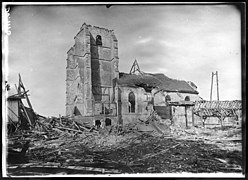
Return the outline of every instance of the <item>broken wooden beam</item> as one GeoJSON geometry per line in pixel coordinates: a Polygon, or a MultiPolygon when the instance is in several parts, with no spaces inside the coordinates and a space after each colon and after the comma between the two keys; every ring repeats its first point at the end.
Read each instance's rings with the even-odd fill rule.
{"type": "MultiPolygon", "coordinates": [[[[166,152],[167,151],[180,145],[181,144],[177,144],[171,147],[166,149],[154,154],[152,153],[153,154],[148,154],[143,157],[143,158],[136,160],[135,161],[137,161],[145,160],[145,159],[153,157],[166,152]]],[[[131,162],[130,163],[131,165],[134,161],[133,161],[131,162]]]]}
{"type": "Polygon", "coordinates": [[[65,173],[68,171],[75,170],[75,172],[78,171],[83,171],[96,172],[104,174],[115,174],[122,173],[118,170],[116,169],[112,169],[100,168],[94,167],[76,166],[61,166],[60,163],[53,163],[49,164],[49,163],[41,165],[42,164],[37,164],[31,163],[33,164],[28,164],[11,168],[12,170],[17,169],[20,171],[25,168],[40,168],[38,169],[47,168],[56,168],[57,171],[61,171],[65,173]]]}
{"type": "Polygon", "coordinates": [[[82,133],[84,133],[82,131],[69,128],[61,127],[57,127],[57,129],[59,129],[71,131],[82,133]]]}
{"type": "Polygon", "coordinates": [[[161,129],[157,126],[156,125],[154,122],[149,123],[156,129],[156,131],[160,133],[160,134],[164,134],[161,129]]]}

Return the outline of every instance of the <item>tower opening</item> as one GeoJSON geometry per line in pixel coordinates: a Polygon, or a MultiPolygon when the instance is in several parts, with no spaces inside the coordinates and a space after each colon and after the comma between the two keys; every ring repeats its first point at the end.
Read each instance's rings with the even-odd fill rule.
{"type": "Polygon", "coordinates": [[[99,35],[97,35],[96,38],[96,45],[102,45],[102,37],[99,35]]]}

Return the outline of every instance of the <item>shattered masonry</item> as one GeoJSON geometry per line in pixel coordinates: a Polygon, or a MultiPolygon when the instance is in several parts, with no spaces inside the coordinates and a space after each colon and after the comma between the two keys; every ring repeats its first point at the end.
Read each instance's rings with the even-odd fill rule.
{"type": "Polygon", "coordinates": [[[185,107],[175,106],[169,106],[167,102],[183,102],[187,105],[194,101],[200,100],[195,83],[176,80],[169,78],[163,74],[152,74],[141,72],[136,60],[130,72],[131,73],[121,73],[118,69],[119,60],[118,55],[118,42],[113,30],[109,30],[104,28],[88,25],[85,22],[78,33],[74,38],[75,42],[74,46],[67,52],[66,83],[66,115],[71,116],[81,116],[83,121],[88,122],[93,125],[103,126],[102,127],[115,124],[126,124],[135,120],[148,118],[153,109],[157,111],[159,115],[165,119],[171,119],[177,115],[181,117],[180,113],[185,113],[185,107]]]}

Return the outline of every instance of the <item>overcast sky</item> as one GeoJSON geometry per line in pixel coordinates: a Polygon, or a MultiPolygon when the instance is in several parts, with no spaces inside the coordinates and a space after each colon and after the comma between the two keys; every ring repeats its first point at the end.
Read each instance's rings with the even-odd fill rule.
{"type": "MultiPolygon", "coordinates": [[[[41,6],[19,5],[11,7],[10,18],[11,35],[9,37],[8,80],[13,92],[18,81],[18,73],[21,74],[24,85],[29,91],[31,102],[35,111],[43,116],[52,116],[65,115],[65,88],[67,52],[74,43],[74,37],[84,22],[89,24],[114,30],[119,46],[119,71],[124,72],[129,72],[133,62],[136,58],[142,71],[153,73],[163,73],[171,78],[195,82],[198,87],[199,94],[204,100],[209,100],[210,93],[211,73],[218,71],[219,79],[220,100],[236,100],[241,99],[241,37],[240,32],[241,28],[240,13],[233,5],[114,5],[109,8],[103,5],[69,5],[41,6]]],[[[216,92],[214,92],[214,99],[216,99],[216,92]]],[[[216,89],[216,82],[213,87],[216,89]]]]}

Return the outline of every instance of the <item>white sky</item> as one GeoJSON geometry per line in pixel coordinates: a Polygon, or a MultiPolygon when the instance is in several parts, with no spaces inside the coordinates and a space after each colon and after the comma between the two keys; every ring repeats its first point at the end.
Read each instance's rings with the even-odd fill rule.
{"type": "MultiPolygon", "coordinates": [[[[18,84],[18,73],[21,74],[24,85],[29,91],[31,102],[35,111],[41,115],[50,116],[65,115],[65,88],[67,51],[74,43],[74,37],[78,32],[81,26],[85,22],[89,24],[114,30],[118,40],[120,61],[119,68],[120,72],[128,72],[136,58],[142,71],[154,73],[163,73],[171,78],[195,82],[198,87],[199,95],[204,99],[209,100],[210,93],[211,73],[218,71],[219,79],[220,100],[241,100],[241,28],[240,13],[233,5],[114,5],[109,8],[103,5],[65,5],[45,6],[17,5],[10,8],[10,21],[11,33],[9,37],[8,82],[15,93],[15,84],[18,84]]],[[[216,99],[216,91],[213,92],[214,99],[216,99]]]]}

